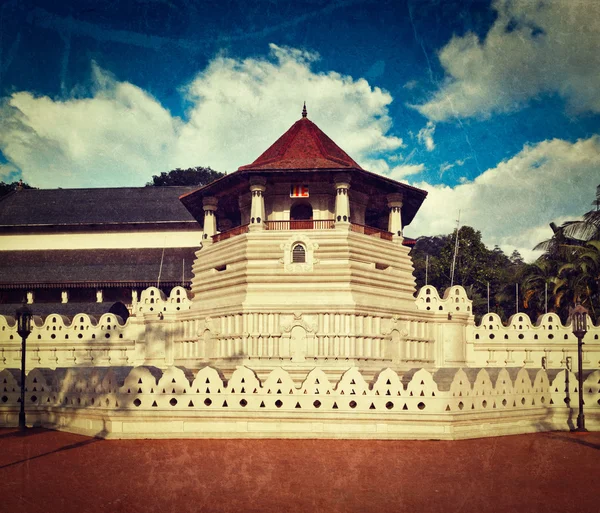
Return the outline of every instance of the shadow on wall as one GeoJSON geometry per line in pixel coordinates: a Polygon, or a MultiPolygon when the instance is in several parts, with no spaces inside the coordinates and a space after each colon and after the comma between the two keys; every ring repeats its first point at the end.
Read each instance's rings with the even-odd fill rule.
{"type": "MultiPolygon", "coordinates": [[[[238,367],[227,382],[216,368],[205,366],[196,372],[180,367],[171,367],[164,370],[146,367],[96,367],[62,368],[54,370],[35,368],[26,376],[26,409],[30,423],[36,426],[104,437],[118,429],[119,417],[138,416],[146,422],[163,419],[167,421],[192,415],[200,419],[206,412],[212,418],[218,411],[220,420],[236,420],[250,412],[265,412],[271,418],[279,412],[285,418],[340,414],[379,415],[386,415],[396,421],[420,412],[437,416],[447,414],[449,420],[468,420],[471,413],[478,422],[488,422],[482,415],[489,414],[490,422],[503,412],[510,416],[517,413],[528,416],[539,431],[556,429],[556,414],[574,391],[574,375],[566,371],[557,372],[551,382],[545,370],[519,369],[501,369],[490,374],[486,369],[442,369],[433,375],[425,369],[414,369],[400,376],[391,369],[384,369],[368,383],[356,367],[349,369],[333,384],[321,369],[312,369],[298,387],[284,369],[276,369],[261,383],[254,371],[246,367],[238,367]],[[94,415],[86,416],[76,414],[83,409],[94,409],[94,415]]],[[[6,425],[16,425],[18,417],[19,372],[14,369],[0,371],[0,417],[6,425]]],[[[600,389],[594,384],[600,380],[600,370],[588,375],[586,383],[588,404],[593,412],[596,399],[600,400],[600,389]]],[[[574,413],[567,402],[570,420],[574,413]]]]}

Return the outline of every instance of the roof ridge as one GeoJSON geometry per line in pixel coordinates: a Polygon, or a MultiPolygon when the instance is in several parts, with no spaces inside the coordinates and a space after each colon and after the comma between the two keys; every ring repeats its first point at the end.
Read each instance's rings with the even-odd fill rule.
{"type": "MultiPolygon", "coordinates": [[[[344,161],[332,155],[324,146],[322,140],[318,137],[316,132],[312,132],[310,135],[316,143],[319,148],[326,157],[328,159],[338,163],[346,165],[344,161]]],[[[348,155],[324,132],[314,123],[309,120],[315,128],[320,131],[322,135],[328,139],[343,152],[348,156],[353,163],[357,164],[358,168],[360,168],[356,162],[348,155]]]]}
{"type": "Polygon", "coordinates": [[[239,167],[238,171],[266,169],[306,169],[310,168],[321,169],[362,169],[360,165],[341,148],[311,120],[305,116],[298,120],[257,158],[252,163],[239,167]],[[281,162],[280,166],[276,165],[281,162]]]}

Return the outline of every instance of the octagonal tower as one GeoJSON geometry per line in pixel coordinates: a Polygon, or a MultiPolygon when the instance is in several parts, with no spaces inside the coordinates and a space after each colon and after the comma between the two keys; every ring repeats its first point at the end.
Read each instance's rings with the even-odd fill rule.
{"type": "MultiPolygon", "coordinates": [[[[364,170],[309,119],[304,108],[302,118],[251,164],[240,167],[237,171],[182,197],[181,201],[203,226],[203,246],[197,253],[193,269],[192,290],[194,297],[191,310],[182,316],[188,336],[196,342],[193,355],[180,355],[179,362],[194,357],[215,361],[221,366],[252,363],[253,368],[285,365],[300,369],[317,362],[325,366],[347,365],[351,361],[376,368],[406,360],[407,356],[400,354],[398,340],[410,333],[426,342],[433,338],[426,333],[412,333],[424,329],[414,303],[415,282],[408,248],[403,245],[402,228],[411,223],[427,192],[364,170]]],[[[423,365],[433,361],[433,344],[423,343],[412,358],[423,365]]]]}

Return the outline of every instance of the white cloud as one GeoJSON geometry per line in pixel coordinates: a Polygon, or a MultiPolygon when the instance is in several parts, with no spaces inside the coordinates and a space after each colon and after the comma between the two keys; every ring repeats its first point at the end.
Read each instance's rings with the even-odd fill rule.
{"type": "MultiPolygon", "coordinates": [[[[177,146],[178,165],[192,165],[208,160],[214,169],[234,170],[241,165],[250,163],[257,157],[300,117],[302,102],[306,101],[309,117],[342,148],[362,165],[371,161],[371,155],[392,152],[402,146],[402,139],[387,134],[392,124],[386,108],[393,101],[390,94],[376,87],[372,88],[364,78],[356,80],[335,72],[315,73],[310,69],[310,63],[318,57],[314,54],[271,45],[271,59],[248,59],[241,61],[219,56],[212,61],[205,71],[198,75],[187,88],[187,96],[194,104],[188,115],[189,121],[182,129],[177,146]]],[[[380,173],[388,172],[384,161],[379,161],[380,173]]]]}
{"type": "Polygon", "coordinates": [[[14,93],[4,104],[0,112],[0,147],[7,159],[21,170],[25,181],[37,187],[61,187],[127,185],[141,185],[150,179],[152,174],[167,168],[179,121],[175,119],[151,96],[132,84],[117,81],[98,67],[93,66],[94,97],[90,98],[56,101],[46,97],[35,97],[27,92],[14,93]]]}
{"type": "Polygon", "coordinates": [[[9,164],[0,164],[0,181],[4,181],[6,183],[11,183],[19,179],[20,173],[18,169],[12,164],[8,163],[9,164]]]}
{"type": "Polygon", "coordinates": [[[518,249],[524,257],[533,258],[532,248],[539,242],[551,237],[552,233],[548,225],[552,220],[559,224],[568,219],[575,219],[588,210],[595,193],[595,188],[600,182],[598,171],[600,167],[600,135],[573,143],[558,139],[544,141],[532,146],[526,146],[517,155],[482,174],[472,181],[452,187],[441,185],[436,187],[423,182],[413,184],[428,191],[428,196],[408,230],[410,236],[446,234],[453,230],[460,209],[461,225],[469,225],[481,231],[485,243],[490,247],[497,245],[507,251],[518,249]]]}
{"type": "Polygon", "coordinates": [[[440,178],[442,177],[444,173],[455,166],[455,164],[445,162],[441,164],[439,168],[439,174],[440,178]]]}
{"type": "Polygon", "coordinates": [[[400,180],[408,176],[418,174],[425,170],[424,164],[417,164],[413,165],[406,164],[393,167],[387,175],[391,178],[395,180],[400,180]]]}
{"type": "Polygon", "coordinates": [[[60,101],[45,97],[36,97],[27,92],[18,92],[5,99],[0,111],[0,148],[11,165],[18,167],[29,184],[41,187],[66,187],[143,185],[152,175],[177,167],[210,166],[214,169],[231,172],[255,159],[300,117],[302,102],[306,100],[309,117],[359,163],[369,169],[385,174],[392,172],[384,157],[404,146],[401,139],[389,134],[392,123],[387,109],[393,98],[386,91],[370,86],[366,80],[341,75],[335,72],[314,73],[310,64],[319,57],[314,53],[271,45],[269,58],[253,58],[239,60],[218,56],[181,91],[191,105],[184,120],[174,117],[154,98],[137,86],[117,80],[105,71],[93,66],[94,89],[91,97],[60,101]]]}
{"type": "Polygon", "coordinates": [[[435,124],[429,120],[424,128],[418,131],[417,137],[418,141],[425,146],[428,151],[433,151],[435,148],[435,143],[433,139],[433,135],[435,131],[435,124]]]}
{"type": "Polygon", "coordinates": [[[570,109],[574,112],[600,112],[600,53],[598,49],[598,35],[600,31],[600,1],[561,1],[497,0],[494,4],[499,16],[482,42],[473,32],[453,39],[439,52],[439,59],[446,72],[447,80],[427,103],[415,107],[430,120],[441,121],[454,117],[488,116],[495,113],[517,110],[540,94],[558,94],[567,100],[570,109]]]}

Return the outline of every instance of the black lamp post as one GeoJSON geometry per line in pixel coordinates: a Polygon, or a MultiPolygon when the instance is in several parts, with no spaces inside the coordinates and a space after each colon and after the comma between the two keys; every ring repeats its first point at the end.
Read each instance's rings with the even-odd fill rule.
{"type": "Polygon", "coordinates": [[[583,393],[583,372],[582,365],[583,355],[582,353],[583,339],[587,331],[587,318],[588,310],[578,303],[577,306],[571,311],[571,315],[573,330],[573,334],[578,338],[578,381],[579,403],[579,410],[577,418],[577,427],[576,431],[581,432],[586,432],[585,423],[583,393]]]}
{"type": "Polygon", "coordinates": [[[17,331],[22,340],[21,363],[21,378],[19,424],[19,428],[22,433],[26,428],[25,405],[25,379],[26,345],[26,341],[32,330],[32,311],[25,305],[24,305],[16,311],[17,331]]]}

